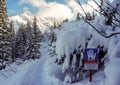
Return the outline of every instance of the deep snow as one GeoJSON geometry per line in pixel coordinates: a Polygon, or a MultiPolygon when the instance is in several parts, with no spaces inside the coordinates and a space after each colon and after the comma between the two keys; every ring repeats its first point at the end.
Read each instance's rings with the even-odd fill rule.
{"type": "MultiPolygon", "coordinates": [[[[62,73],[61,66],[59,66],[54,63],[55,59],[54,57],[50,58],[52,57],[44,57],[38,60],[32,61],[25,61],[27,62],[20,66],[19,65],[19,70],[18,67],[16,67],[18,70],[10,76],[7,77],[9,78],[4,78],[4,79],[0,76],[1,81],[0,82],[1,84],[0,85],[68,85],[70,84],[65,84],[63,81],[65,75],[63,74],[62,73]]],[[[88,78],[80,82],[73,84],[70,85],[97,85],[95,84],[99,85],[101,84],[97,84],[101,81],[99,80],[105,79],[103,78],[105,77],[100,75],[104,75],[103,71],[100,71],[94,75],[93,78],[93,82],[89,83],[89,79],[88,78]]],[[[7,71],[6,74],[9,74],[7,71]]]]}

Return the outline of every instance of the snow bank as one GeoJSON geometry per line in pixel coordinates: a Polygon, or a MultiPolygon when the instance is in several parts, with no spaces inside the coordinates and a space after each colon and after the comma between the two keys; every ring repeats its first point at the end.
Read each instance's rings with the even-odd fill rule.
{"type": "Polygon", "coordinates": [[[108,55],[109,61],[109,62],[105,64],[105,70],[104,70],[106,78],[105,79],[105,85],[120,85],[120,69],[118,69],[120,65],[120,46],[119,42],[120,44],[119,38],[115,37],[111,38],[111,39],[109,43],[108,55]]]}
{"type": "Polygon", "coordinates": [[[46,79],[46,83],[43,85],[58,85],[63,81],[65,76],[62,72],[62,66],[58,65],[55,63],[56,57],[49,57],[46,61],[44,65],[44,69],[43,70],[44,72],[42,73],[46,74],[44,76],[45,81],[46,79]]]}
{"type": "MultiPolygon", "coordinates": [[[[34,62],[33,60],[29,60],[31,61],[26,61],[23,63],[19,65],[17,65],[17,63],[12,64],[10,67],[8,67],[4,70],[3,71],[6,76],[3,80],[4,81],[0,81],[1,85],[20,85],[18,83],[20,82],[22,78],[26,73],[28,69],[34,62]]],[[[2,72],[1,74],[3,74],[2,72]]],[[[0,79],[1,79],[1,78],[0,77],[0,79]]]]}
{"type": "Polygon", "coordinates": [[[105,71],[104,69],[105,73],[105,77],[106,75],[105,81],[105,85],[120,85],[120,69],[118,69],[120,65],[120,58],[116,58],[118,59],[112,59],[105,67],[105,71]]]}
{"type": "Polygon", "coordinates": [[[59,60],[65,56],[66,56],[65,63],[64,61],[63,67],[63,71],[64,73],[65,69],[68,69],[69,68],[70,56],[72,53],[73,55],[74,50],[78,50],[79,48],[80,51],[85,48],[85,45],[87,41],[86,41],[88,37],[86,33],[85,32],[80,30],[79,28],[78,30],[70,31],[64,31],[58,36],[57,37],[56,48],[56,52],[58,55],[58,60],[59,60]]]}

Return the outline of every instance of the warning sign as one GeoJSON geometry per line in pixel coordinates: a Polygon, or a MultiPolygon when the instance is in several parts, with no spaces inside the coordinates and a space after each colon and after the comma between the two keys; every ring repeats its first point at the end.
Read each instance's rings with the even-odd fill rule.
{"type": "Polygon", "coordinates": [[[98,70],[98,62],[99,64],[98,59],[98,49],[96,48],[86,48],[84,51],[84,66],[85,70],[98,70]]]}

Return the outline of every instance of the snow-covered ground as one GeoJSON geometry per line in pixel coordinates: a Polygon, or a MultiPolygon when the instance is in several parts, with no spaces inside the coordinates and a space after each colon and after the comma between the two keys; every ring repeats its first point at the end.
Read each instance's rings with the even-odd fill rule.
{"type": "MultiPolygon", "coordinates": [[[[24,62],[24,63],[19,66],[14,67],[14,64],[10,66],[13,66],[15,70],[15,72],[14,72],[11,70],[9,70],[13,68],[7,68],[3,71],[5,71],[6,72],[1,72],[0,75],[1,73],[0,80],[0,85],[69,85],[71,84],[65,84],[63,81],[63,80],[65,76],[66,75],[62,74],[61,66],[56,65],[54,62],[55,62],[55,58],[53,57],[54,58],[48,57],[44,57],[38,60],[32,61],[34,60],[24,62]],[[5,70],[9,71],[7,73],[5,70]]],[[[79,82],[72,84],[71,85],[100,85],[100,81],[104,79],[104,75],[103,71],[100,71],[96,73],[93,77],[93,82],[89,83],[89,79],[88,78],[80,82],[79,82]]]]}

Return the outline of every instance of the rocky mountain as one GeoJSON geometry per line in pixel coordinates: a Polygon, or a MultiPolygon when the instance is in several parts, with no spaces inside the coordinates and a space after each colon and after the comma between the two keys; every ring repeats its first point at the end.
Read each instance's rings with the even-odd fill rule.
{"type": "Polygon", "coordinates": [[[23,13],[13,16],[9,17],[10,22],[11,21],[14,21],[15,29],[16,32],[21,24],[26,24],[28,20],[29,22],[30,20],[30,22],[32,25],[35,15],[37,19],[37,24],[40,29],[41,29],[42,33],[46,32],[44,31],[49,31],[49,29],[54,27],[55,23],[57,27],[59,25],[62,23],[63,19],[51,17],[46,17],[46,18],[38,16],[37,16],[28,11],[24,11],[23,13]]]}
{"type": "MultiPolygon", "coordinates": [[[[10,22],[11,20],[14,21],[15,25],[15,30],[16,32],[21,24],[26,24],[28,20],[29,22],[30,20],[31,25],[33,21],[35,16],[36,16],[37,20],[37,24],[39,28],[40,28],[42,33],[43,33],[50,30],[50,29],[54,27],[58,27],[61,23],[62,24],[63,21],[67,19],[70,20],[75,20],[78,12],[83,14],[84,13],[81,8],[79,4],[76,2],[72,0],[70,0],[66,5],[60,4],[55,4],[52,6],[48,8],[43,8],[45,9],[40,10],[40,12],[37,12],[39,13],[35,15],[29,11],[23,11],[23,13],[19,14],[18,14],[14,16],[9,17],[10,22]]],[[[95,11],[86,4],[84,4],[82,5],[84,9],[88,8],[90,9],[85,11],[87,12],[91,12],[95,11]]],[[[87,2],[94,7],[97,8],[96,4],[92,1],[87,2]]]]}

